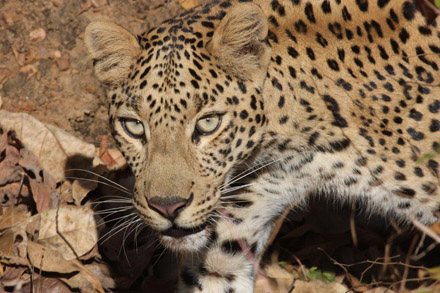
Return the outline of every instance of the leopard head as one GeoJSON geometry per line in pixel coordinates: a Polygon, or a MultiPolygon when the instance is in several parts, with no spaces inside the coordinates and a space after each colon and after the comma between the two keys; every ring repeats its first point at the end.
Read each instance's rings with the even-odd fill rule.
{"type": "Polygon", "coordinates": [[[167,246],[176,250],[192,250],[204,246],[211,236],[210,220],[220,211],[219,198],[232,170],[255,152],[262,139],[267,124],[262,96],[262,88],[270,57],[270,48],[266,42],[269,27],[261,9],[256,4],[244,3],[235,5],[226,13],[209,22],[204,16],[202,8],[167,22],[138,37],[117,25],[106,21],[93,22],[86,29],[85,42],[93,60],[96,76],[106,86],[109,103],[110,126],[117,145],[125,157],[136,178],[133,202],[139,214],[149,226],[158,231],[162,241],[167,246]]]}

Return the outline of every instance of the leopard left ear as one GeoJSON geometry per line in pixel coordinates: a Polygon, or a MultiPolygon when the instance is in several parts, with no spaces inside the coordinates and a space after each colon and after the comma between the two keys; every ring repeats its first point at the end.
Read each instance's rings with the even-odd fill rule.
{"type": "Polygon", "coordinates": [[[87,48],[94,62],[95,73],[99,80],[105,84],[109,85],[116,84],[124,80],[128,75],[131,66],[135,63],[136,59],[141,53],[141,48],[135,36],[120,26],[108,21],[96,21],[89,24],[86,29],[84,40],[87,48]]]}
{"type": "Polygon", "coordinates": [[[270,48],[266,41],[268,33],[268,24],[267,19],[262,10],[258,5],[251,3],[240,3],[235,5],[227,13],[215,29],[212,40],[207,45],[207,49],[215,58],[220,66],[227,72],[243,80],[255,80],[264,78],[266,70],[270,60],[270,48]]]}

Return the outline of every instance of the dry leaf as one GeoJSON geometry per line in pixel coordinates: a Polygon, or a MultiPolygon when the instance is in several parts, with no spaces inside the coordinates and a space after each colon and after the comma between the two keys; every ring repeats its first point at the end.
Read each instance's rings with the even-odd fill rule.
{"type": "Polygon", "coordinates": [[[338,283],[333,282],[329,283],[324,282],[319,280],[314,280],[307,282],[308,281],[298,280],[300,279],[296,280],[295,279],[294,288],[291,292],[294,293],[323,293],[321,292],[330,293],[343,293],[350,292],[348,288],[338,283]]]}
{"type": "Polygon", "coordinates": [[[31,41],[41,41],[45,39],[46,37],[46,31],[44,29],[40,28],[34,30],[32,30],[29,35],[31,41]]]}
{"type": "Polygon", "coordinates": [[[58,209],[52,209],[41,213],[41,221],[38,238],[38,243],[42,244],[47,247],[57,251],[67,260],[73,259],[76,257],[71,248],[73,248],[77,255],[80,256],[85,254],[92,249],[97,242],[98,238],[96,230],[96,226],[92,210],[88,207],[84,206],[79,207],[75,206],[63,206],[58,209]],[[57,221],[58,223],[58,230],[67,241],[69,244],[57,233],[57,221]]]}
{"type": "Polygon", "coordinates": [[[32,241],[28,241],[28,254],[29,260],[32,265],[44,271],[51,272],[62,273],[70,273],[75,272],[81,269],[72,261],[67,260],[63,258],[62,254],[54,250],[49,249],[42,245],[32,241]]]}
{"type": "MultiPolygon", "coordinates": [[[[111,273],[108,267],[103,264],[95,263],[86,265],[84,266],[87,270],[96,280],[100,284],[105,288],[107,289],[111,289],[116,287],[116,283],[115,282],[111,277],[111,273]]],[[[77,283],[75,287],[84,288],[84,285],[80,285],[85,281],[80,279],[84,279],[84,274],[78,276],[78,280],[73,280],[77,283]]],[[[68,283],[72,285],[72,280],[68,283]]]]}
{"type": "Polygon", "coordinates": [[[121,169],[126,166],[126,161],[122,154],[119,150],[115,149],[108,149],[108,136],[102,136],[100,145],[97,150],[97,154],[94,159],[93,166],[105,165],[108,170],[116,170],[121,169]]]}
{"type": "MultiPolygon", "coordinates": [[[[19,158],[20,154],[18,148],[13,144],[15,143],[9,133],[6,133],[0,136],[0,153],[2,153],[4,157],[0,162],[0,185],[4,185],[10,182],[15,182],[20,180],[22,176],[22,169],[18,166],[19,158]]],[[[0,127],[1,129],[1,122],[0,127]]]]}
{"type": "Polygon", "coordinates": [[[429,227],[429,228],[437,234],[440,235],[440,222],[435,222],[434,224],[429,227]]]}
{"type": "Polygon", "coordinates": [[[22,207],[24,206],[16,206],[18,207],[10,208],[3,208],[3,213],[0,217],[0,230],[16,225],[16,224],[21,222],[28,218],[30,216],[30,212],[29,212],[22,207]]]}
{"type": "Polygon", "coordinates": [[[72,195],[75,205],[80,206],[82,201],[87,195],[89,192],[96,189],[98,185],[97,181],[98,181],[97,177],[96,177],[92,180],[96,180],[96,182],[94,181],[82,180],[75,180],[72,185],[72,195]]]}
{"type": "Polygon", "coordinates": [[[20,278],[27,269],[26,267],[16,267],[8,266],[10,267],[6,267],[4,274],[1,274],[0,283],[1,285],[11,287],[11,286],[15,286],[23,282],[24,281],[20,278]]]}
{"type": "Polygon", "coordinates": [[[56,127],[42,123],[28,114],[20,113],[12,113],[4,110],[0,110],[0,127],[7,129],[14,129],[17,133],[18,138],[25,144],[28,149],[38,157],[44,169],[53,176],[56,182],[61,181],[64,177],[64,169],[67,159],[75,155],[80,155],[87,158],[93,158],[95,153],[95,147],[91,144],[86,143],[56,127]]]}
{"type": "Polygon", "coordinates": [[[263,293],[269,290],[269,288],[274,292],[287,292],[294,279],[294,275],[288,272],[277,263],[276,262],[272,262],[264,267],[265,276],[258,276],[255,285],[255,293],[263,293]]]}
{"type": "Polygon", "coordinates": [[[25,231],[20,227],[15,227],[5,230],[0,236],[0,255],[2,256],[0,259],[1,263],[7,264],[20,265],[28,265],[28,261],[26,257],[27,253],[27,248],[28,240],[25,231]]]}

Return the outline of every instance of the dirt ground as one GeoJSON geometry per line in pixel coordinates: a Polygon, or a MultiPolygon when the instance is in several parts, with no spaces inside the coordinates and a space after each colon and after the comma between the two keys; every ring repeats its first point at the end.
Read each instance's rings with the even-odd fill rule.
{"type": "Polygon", "coordinates": [[[136,1],[132,0],[82,0],[74,1],[52,0],[0,0],[0,95],[3,100],[3,109],[7,111],[28,113],[40,120],[57,126],[91,143],[99,144],[100,136],[108,133],[106,100],[103,89],[93,74],[91,62],[87,57],[87,52],[83,40],[84,31],[87,24],[96,19],[108,19],[116,22],[136,34],[140,33],[159,23],[184,11],[177,1],[151,0],[136,1]]]}
{"type": "MultiPolygon", "coordinates": [[[[108,19],[123,26],[133,33],[138,34],[161,22],[182,12],[184,8],[175,0],[0,0],[0,100],[3,104],[1,109],[13,112],[28,113],[39,120],[56,126],[96,146],[100,144],[102,135],[108,135],[106,99],[103,88],[94,76],[83,40],[84,29],[91,20],[108,19]]],[[[289,220],[280,228],[280,233],[263,262],[272,266],[274,276],[284,275],[286,271],[302,280],[317,280],[329,283],[343,283],[357,292],[365,292],[375,286],[380,286],[383,291],[390,289],[415,289],[432,284],[425,267],[434,267],[440,264],[440,250],[414,229],[401,229],[392,224],[385,225],[383,220],[370,218],[353,211],[355,207],[336,207],[327,202],[312,201],[310,209],[303,213],[295,211],[290,214],[289,220]]],[[[99,249],[112,271],[112,275],[119,287],[131,292],[173,292],[173,282],[157,283],[163,291],[154,289],[155,279],[166,279],[170,276],[169,263],[177,261],[161,249],[153,253],[149,245],[129,248],[121,255],[120,243],[110,241],[105,244],[100,244],[99,249]],[[139,257],[139,251],[147,255],[145,259],[139,257]]],[[[417,2],[429,20],[435,15],[424,0],[417,2]]],[[[322,287],[328,292],[345,292],[322,287]]]]}

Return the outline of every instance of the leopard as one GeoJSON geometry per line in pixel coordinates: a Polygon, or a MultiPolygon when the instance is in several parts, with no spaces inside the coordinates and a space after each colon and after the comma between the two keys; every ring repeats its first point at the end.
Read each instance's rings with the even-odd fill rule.
{"type": "Polygon", "coordinates": [[[135,177],[132,202],[140,218],[155,231],[164,246],[180,254],[177,285],[180,292],[253,292],[259,263],[278,220],[289,209],[307,204],[307,195],[320,193],[336,202],[358,202],[360,207],[371,215],[380,215],[404,225],[417,222],[427,225],[439,222],[440,200],[439,158],[440,128],[440,31],[436,21],[427,21],[412,1],[384,0],[245,0],[220,0],[198,6],[137,36],[114,23],[106,20],[95,20],[86,27],[84,38],[97,78],[106,89],[109,108],[109,122],[112,136],[135,177]]]}

